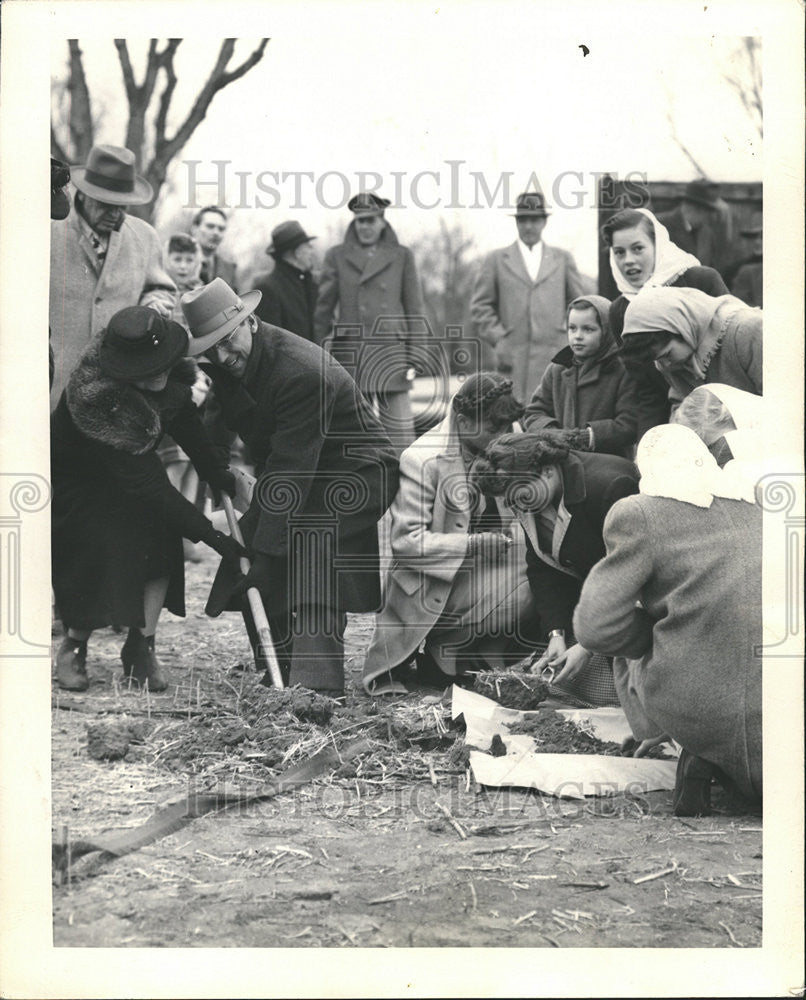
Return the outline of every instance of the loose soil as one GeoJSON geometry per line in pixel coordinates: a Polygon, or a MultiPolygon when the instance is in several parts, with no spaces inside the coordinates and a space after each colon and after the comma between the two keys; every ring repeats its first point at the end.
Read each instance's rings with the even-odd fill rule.
{"type": "Polygon", "coordinates": [[[520,672],[500,672],[480,672],[475,677],[474,688],[476,692],[494,700],[504,707],[525,711],[537,709],[549,696],[548,685],[538,677],[520,672]]]}
{"type": "MultiPolygon", "coordinates": [[[[187,619],[164,615],[156,645],[171,686],[163,695],[126,690],[118,655],[124,638],[107,629],[89,639],[89,692],[76,695],[53,689],[53,837],[77,841],[110,830],[142,825],[158,807],[194,791],[234,785],[251,791],[326,747],[342,748],[360,736],[370,741],[366,752],[300,788],[256,804],[209,814],[132,854],[102,862],[94,854],[72,865],[69,882],[57,876],[52,899],[55,946],[408,947],[436,946],[615,947],[758,947],[761,943],[761,821],[715,789],[713,817],[679,820],[671,815],[671,792],[566,801],[516,789],[486,790],[472,782],[462,730],[454,726],[440,696],[419,692],[392,699],[369,699],[360,687],[361,665],[373,628],[372,616],[351,616],[347,633],[347,694],[334,702],[297,689],[279,693],[259,685],[238,615],[209,619],[201,612],[218,561],[211,555],[187,567],[187,619]]],[[[586,740],[553,723],[533,734],[549,745],[585,752],[586,740]]]]}

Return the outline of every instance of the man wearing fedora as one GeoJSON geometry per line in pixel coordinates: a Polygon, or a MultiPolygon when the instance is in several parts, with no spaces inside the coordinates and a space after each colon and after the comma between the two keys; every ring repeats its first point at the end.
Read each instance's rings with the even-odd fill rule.
{"type": "Polygon", "coordinates": [[[702,266],[722,270],[730,247],[732,232],[730,209],[726,202],[721,198],[719,185],[702,177],[686,184],[682,199],[672,211],[657,214],[657,219],[667,228],[671,241],[685,251],[695,255],[702,266]]]}
{"type": "Polygon", "coordinates": [[[256,315],[265,322],[283,328],[309,340],[314,341],[314,312],[318,290],[312,271],[315,257],[311,242],[316,238],[307,235],[298,221],[290,220],[280,224],[272,230],[272,241],[266,251],[276,261],[272,272],[256,283],[255,287],[263,296],[256,310],[256,315]]]}
{"type": "Polygon", "coordinates": [[[146,221],[126,215],[127,206],[149,203],[153,195],[151,185],[135,172],[135,156],[129,149],[108,145],[96,145],[91,149],[86,166],[72,168],[72,180],[76,190],[73,212],[65,219],[51,223],[50,318],[55,364],[51,400],[55,407],[70,375],[91,338],[106,326],[112,315],[128,306],[148,306],[164,316],[170,316],[176,296],[175,285],[164,269],[160,241],[154,229],[146,221]]]}
{"type": "Polygon", "coordinates": [[[286,330],[264,323],[254,315],[262,295],[258,289],[239,297],[222,279],[216,279],[207,286],[184,294],[181,304],[191,333],[190,356],[208,359],[214,387],[228,424],[250,448],[258,478],[250,507],[240,522],[252,564],[248,576],[240,579],[226,563],[219,568],[206,608],[212,617],[224,610],[242,610],[253,645],[256,638],[244,596],[247,587],[256,586],[264,600],[281,666],[289,682],[336,695],[344,691],[344,630],[347,612],[375,612],[381,604],[377,525],[397,491],[398,460],[383,429],[350,375],[318,346],[286,330]]]}
{"type": "Polygon", "coordinates": [[[361,390],[377,409],[381,421],[399,453],[415,439],[410,393],[412,320],[424,318],[423,298],[413,253],[401,244],[384,215],[390,201],[373,193],[361,192],[350,199],[347,207],[355,216],[347,229],[343,243],[328,250],[324,260],[315,315],[315,336],[317,344],[325,344],[354,377],[361,390]]]}
{"type": "Polygon", "coordinates": [[[492,252],[485,258],[477,275],[471,302],[471,320],[475,335],[494,346],[498,371],[509,375],[514,381],[513,395],[524,403],[529,401],[554,355],[567,343],[565,320],[567,307],[573,299],[592,290],[580,275],[572,255],[567,251],[544,244],[542,234],[549,214],[542,191],[521,193],[517,198],[515,217],[519,237],[512,245],[492,252]]]}

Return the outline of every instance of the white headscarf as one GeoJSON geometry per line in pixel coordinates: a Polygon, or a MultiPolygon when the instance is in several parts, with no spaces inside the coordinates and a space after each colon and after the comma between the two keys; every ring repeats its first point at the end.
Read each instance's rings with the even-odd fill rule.
{"type": "Polygon", "coordinates": [[[763,400],[760,396],[720,383],[710,383],[695,387],[681,403],[671,418],[670,423],[686,426],[695,431],[708,446],[726,434],[733,431],[755,430],[761,427],[763,415],[763,400]]]}
{"type": "Polygon", "coordinates": [[[653,273],[641,289],[637,289],[626,280],[618,268],[612,248],[609,253],[611,271],[619,291],[628,298],[634,297],[645,288],[669,285],[687,270],[700,264],[699,260],[693,255],[683,250],[671,241],[667,228],[647,209],[639,208],[638,211],[649,219],[654,230],[655,263],[653,273]]]}
{"type": "MultiPolygon", "coordinates": [[[[641,474],[639,492],[644,495],[669,498],[704,508],[711,508],[714,496],[754,503],[755,498],[753,491],[748,489],[746,477],[721,470],[707,447],[694,431],[687,427],[667,424],[653,427],[642,437],[637,449],[636,462],[641,474]]],[[[732,463],[728,463],[726,471],[732,463]]]]}

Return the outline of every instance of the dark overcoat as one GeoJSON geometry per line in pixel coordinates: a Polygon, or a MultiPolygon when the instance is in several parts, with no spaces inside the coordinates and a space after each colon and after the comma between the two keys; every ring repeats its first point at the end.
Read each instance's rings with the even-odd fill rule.
{"type": "MultiPolygon", "coordinates": [[[[653,362],[649,362],[638,371],[631,371],[636,384],[637,441],[652,427],[669,422],[670,404],[668,397],[668,384],[653,362]]],[[[715,297],[730,293],[719,272],[709,267],[696,266],[686,270],[678,277],[669,283],[670,287],[695,288],[715,297]]],[[[610,311],[610,329],[620,346],[626,310],[631,300],[627,296],[621,295],[613,301],[610,311]]]]}
{"type": "Polygon", "coordinates": [[[762,511],[756,504],[715,497],[709,509],[666,498],[640,495],[623,500],[614,507],[605,524],[606,557],[588,575],[574,618],[576,635],[586,648],[628,659],[624,669],[615,669],[618,694],[637,739],[664,734],[679,742],[684,748],[722,768],[746,796],[762,795],[762,661],[758,653],[762,643],[762,511]]]}
{"type": "Polygon", "coordinates": [[[410,249],[399,244],[396,234],[387,224],[371,253],[360,245],[352,222],[347,230],[343,244],[330,248],[325,255],[315,315],[315,340],[320,345],[329,341],[330,350],[354,377],[362,391],[369,393],[408,391],[407,369],[418,360],[412,346],[416,335],[427,331],[422,293],[414,258],[410,249]]]}
{"type": "Polygon", "coordinates": [[[594,435],[595,452],[631,457],[636,438],[636,382],[626,370],[614,344],[604,357],[592,364],[577,365],[571,347],[566,347],[553,358],[525,412],[523,422],[526,430],[534,431],[549,428],[583,428],[590,425],[594,435]]]}
{"type": "Polygon", "coordinates": [[[566,460],[559,465],[562,481],[562,497],[559,504],[552,542],[552,555],[562,568],[558,568],[541,558],[533,513],[520,511],[518,515],[526,535],[527,547],[527,573],[543,634],[559,627],[571,634],[573,613],[579,596],[582,583],[596,562],[604,556],[603,525],[609,510],[616,501],[638,491],[639,474],[634,464],[621,457],[591,453],[571,452],[566,460]]]}
{"type": "MultiPolygon", "coordinates": [[[[252,502],[240,523],[249,549],[285,561],[290,572],[281,592],[271,595],[271,613],[306,600],[334,604],[344,611],[374,611],[380,603],[377,524],[395,496],[398,482],[398,460],[388,438],[349,374],[319,347],[287,331],[260,322],[243,377],[236,380],[215,366],[208,369],[226,421],[250,448],[258,478],[252,502]],[[338,578],[335,593],[331,581],[335,570],[338,578]]],[[[208,613],[215,615],[226,608],[239,610],[228,598],[237,575],[227,563],[221,565],[208,602],[208,613]]]]}
{"type": "Polygon", "coordinates": [[[150,394],[102,374],[98,362],[98,338],[83,355],[51,419],[52,531],[52,563],[54,595],[65,625],[86,631],[110,625],[135,627],[143,625],[143,589],[148,579],[169,577],[165,606],[176,615],[184,615],[184,564],[181,537],[198,541],[212,529],[209,521],[171,485],[155,450],[166,428],[188,454],[202,478],[226,465],[226,458],[209,443],[189,390],[197,371],[195,365],[181,361],[172,371],[165,391],[150,394]]]}
{"type": "Polygon", "coordinates": [[[318,285],[311,273],[303,271],[284,260],[278,258],[272,272],[255,283],[255,289],[262,292],[262,298],[255,311],[257,316],[267,323],[290,331],[308,340],[314,341],[314,312],[318,290],[318,285]]]}

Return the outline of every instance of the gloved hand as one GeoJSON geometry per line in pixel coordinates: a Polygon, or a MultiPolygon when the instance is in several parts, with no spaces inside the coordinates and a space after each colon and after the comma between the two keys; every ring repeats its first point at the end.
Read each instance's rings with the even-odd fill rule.
{"type": "Polygon", "coordinates": [[[234,599],[243,596],[249,588],[255,587],[263,594],[269,594],[278,584],[277,565],[277,558],[263,553],[257,553],[252,556],[251,567],[248,574],[241,579],[234,587],[231,595],[234,599]]]}
{"type": "Polygon", "coordinates": [[[207,474],[206,480],[211,490],[216,508],[220,507],[222,500],[221,496],[222,492],[234,499],[236,492],[236,480],[234,474],[228,469],[216,470],[207,474]]]}
{"type": "Polygon", "coordinates": [[[242,557],[248,556],[247,550],[235,539],[231,536],[216,530],[211,527],[209,533],[201,540],[225,559],[238,565],[238,560],[242,557]]]}

